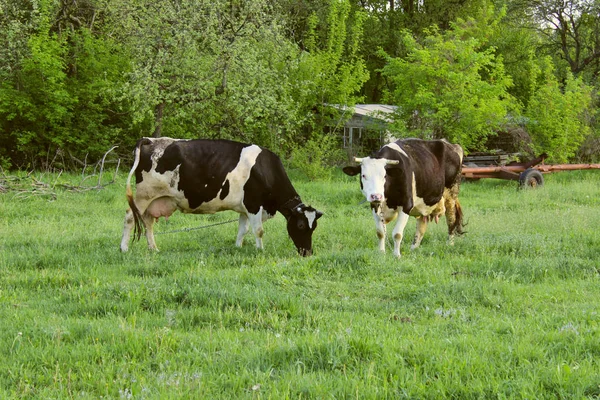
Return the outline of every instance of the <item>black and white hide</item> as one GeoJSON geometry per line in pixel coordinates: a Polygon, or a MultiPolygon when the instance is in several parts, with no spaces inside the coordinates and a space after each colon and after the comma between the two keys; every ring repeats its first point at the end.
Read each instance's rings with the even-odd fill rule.
{"type": "Polygon", "coordinates": [[[225,140],[206,140],[202,139],[188,140],[163,137],[159,138],[143,138],[138,141],[134,150],[135,160],[127,180],[127,197],[130,207],[126,213],[123,234],[120,247],[123,252],[127,251],[132,230],[139,240],[143,224],[149,249],[157,250],[153,232],[153,224],[160,217],[167,218],[176,210],[186,213],[209,214],[232,209],[240,214],[236,245],[241,246],[245,235],[251,227],[256,239],[256,248],[263,248],[263,222],[272,217],[279,211],[287,220],[287,231],[301,256],[312,255],[312,236],[322,212],[304,204],[291,183],[278,156],[266,149],[256,145],[246,144],[225,140]],[[136,174],[135,200],[131,188],[131,177],[136,174]]]}

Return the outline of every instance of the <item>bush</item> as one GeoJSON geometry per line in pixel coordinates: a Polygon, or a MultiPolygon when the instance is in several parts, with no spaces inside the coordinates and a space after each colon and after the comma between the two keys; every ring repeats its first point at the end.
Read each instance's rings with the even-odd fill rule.
{"type": "Polygon", "coordinates": [[[575,154],[591,131],[588,122],[591,111],[592,101],[591,88],[584,84],[581,79],[574,78],[572,74],[567,74],[566,82],[562,88],[554,74],[550,59],[547,59],[539,73],[542,82],[533,93],[526,110],[525,115],[528,119],[527,128],[533,141],[534,150],[538,153],[544,152],[548,154],[550,162],[559,163],[568,162],[575,154]]]}
{"type": "Polygon", "coordinates": [[[305,176],[311,180],[327,180],[331,179],[332,173],[330,166],[344,159],[345,155],[339,146],[339,144],[335,137],[330,135],[322,135],[324,136],[311,138],[303,145],[299,145],[291,150],[290,166],[301,171],[305,176]]]}

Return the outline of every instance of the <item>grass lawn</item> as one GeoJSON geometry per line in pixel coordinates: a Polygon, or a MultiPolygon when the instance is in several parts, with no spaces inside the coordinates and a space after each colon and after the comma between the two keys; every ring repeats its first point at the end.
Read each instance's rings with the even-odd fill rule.
{"type": "MultiPolygon", "coordinates": [[[[144,238],[125,255],[118,251],[125,210],[125,173],[112,186],[80,193],[56,189],[56,198],[10,191],[0,196],[0,398],[80,399],[287,398],[591,398],[600,396],[600,171],[580,171],[549,174],[541,189],[519,191],[515,182],[488,180],[463,183],[460,197],[469,232],[448,247],[445,220],[431,224],[419,250],[409,250],[416,223],[411,219],[406,229],[401,259],[377,251],[374,223],[357,181],[338,172],[330,182],[309,182],[292,174],[292,180],[302,199],[325,213],[313,237],[315,256],[301,259],[287,235],[282,215],[265,223],[264,251],[256,250],[251,232],[241,249],[234,246],[237,222],[189,232],[156,235],[159,253],[148,252],[144,238]]],[[[236,213],[196,216],[178,213],[156,225],[156,232],[206,225],[238,217],[236,213]]],[[[43,176],[48,183],[77,182],[78,176],[43,176]]]]}

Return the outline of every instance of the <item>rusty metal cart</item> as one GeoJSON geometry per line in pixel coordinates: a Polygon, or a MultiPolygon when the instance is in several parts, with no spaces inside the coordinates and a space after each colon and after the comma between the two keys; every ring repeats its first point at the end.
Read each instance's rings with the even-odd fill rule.
{"type": "Polygon", "coordinates": [[[465,157],[462,172],[463,177],[467,179],[473,179],[492,178],[519,181],[519,187],[529,187],[533,188],[543,185],[544,181],[543,174],[561,171],[593,169],[600,169],[600,164],[549,164],[547,165],[543,163],[547,155],[543,154],[531,161],[523,163],[517,162],[511,162],[503,165],[502,163],[508,159],[508,155],[503,154],[499,155],[484,155],[465,157]],[[486,165],[480,165],[477,163],[488,164],[486,165]]]}

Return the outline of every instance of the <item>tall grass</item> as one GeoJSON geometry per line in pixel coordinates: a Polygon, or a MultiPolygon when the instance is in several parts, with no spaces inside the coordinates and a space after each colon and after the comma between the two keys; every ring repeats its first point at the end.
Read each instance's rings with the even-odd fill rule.
{"type": "MultiPolygon", "coordinates": [[[[600,396],[600,172],[582,171],[547,175],[544,188],[518,191],[514,182],[487,180],[463,183],[460,198],[468,224],[467,234],[447,246],[445,222],[431,225],[419,250],[408,250],[416,223],[409,221],[401,260],[377,251],[374,224],[356,181],[336,172],[330,182],[293,181],[304,201],[325,212],[314,235],[314,257],[298,258],[281,216],[265,223],[265,251],[256,251],[251,233],[241,249],[235,247],[236,222],[186,233],[156,235],[160,253],[149,253],[144,242],[134,243],[126,255],[118,251],[125,209],[123,176],[104,190],[81,193],[59,192],[55,200],[4,193],[0,201],[0,398],[113,398],[120,399],[193,398],[578,398],[600,396]]],[[[200,226],[235,218],[235,214],[222,213],[211,216],[175,215],[157,225],[157,232],[200,226]]]]}

